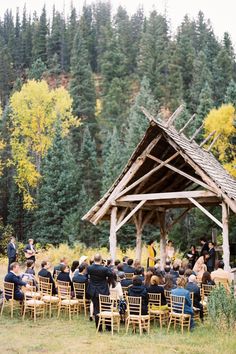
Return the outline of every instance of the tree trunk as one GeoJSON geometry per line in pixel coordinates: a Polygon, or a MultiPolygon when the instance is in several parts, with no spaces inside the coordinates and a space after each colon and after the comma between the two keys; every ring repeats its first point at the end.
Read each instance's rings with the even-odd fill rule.
{"type": "Polygon", "coordinates": [[[223,258],[225,266],[224,269],[228,271],[230,271],[230,258],[229,241],[228,222],[228,211],[227,206],[225,202],[222,202],[222,215],[223,233],[223,258]]]}
{"type": "Polygon", "coordinates": [[[165,211],[161,212],[158,212],[159,221],[160,229],[160,255],[161,267],[164,268],[166,260],[166,244],[167,236],[166,223],[165,219],[166,213],[165,211]]]}
{"type": "Polygon", "coordinates": [[[109,239],[110,247],[110,252],[111,258],[114,262],[116,258],[116,252],[117,242],[116,233],[117,215],[117,207],[113,207],[111,211],[110,224],[110,235],[109,239]]]}

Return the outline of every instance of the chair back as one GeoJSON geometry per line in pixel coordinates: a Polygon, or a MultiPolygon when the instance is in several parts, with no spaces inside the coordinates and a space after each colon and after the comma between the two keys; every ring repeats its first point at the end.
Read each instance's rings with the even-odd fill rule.
{"type": "Polygon", "coordinates": [[[172,306],[171,305],[171,290],[164,290],[164,292],[166,299],[168,307],[172,306]]]}
{"type": "Polygon", "coordinates": [[[126,280],[127,279],[131,279],[132,281],[134,274],[135,273],[125,273],[126,280]]]}
{"type": "Polygon", "coordinates": [[[208,297],[213,289],[215,288],[215,285],[212,285],[202,284],[202,297],[203,299],[208,298],[208,297]]]}
{"type": "Polygon", "coordinates": [[[4,297],[10,300],[13,300],[14,298],[14,283],[5,282],[4,280],[4,297]]]}
{"type": "Polygon", "coordinates": [[[230,287],[228,281],[229,280],[224,278],[220,278],[216,277],[218,278],[214,278],[214,281],[216,285],[220,285],[224,286],[224,288],[228,291],[230,291],[230,287]]]}
{"type": "Polygon", "coordinates": [[[58,285],[58,296],[60,300],[63,299],[63,300],[65,299],[70,300],[71,298],[71,287],[69,285],[59,284],[58,285]]]}
{"type": "Polygon", "coordinates": [[[70,286],[70,283],[65,281],[61,281],[57,280],[57,285],[60,286],[70,286]]]}
{"type": "Polygon", "coordinates": [[[161,305],[161,294],[159,293],[148,293],[148,302],[149,310],[153,308],[151,307],[160,307],[161,305]]]}
{"type": "Polygon", "coordinates": [[[114,308],[114,302],[109,295],[103,295],[99,294],[99,307],[100,313],[103,312],[113,312],[114,308]]]}
{"type": "Polygon", "coordinates": [[[141,310],[142,302],[142,298],[140,297],[127,296],[127,306],[128,316],[136,315],[141,316],[141,310]]]}
{"type": "Polygon", "coordinates": [[[76,298],[80,299],[84,299],[86,298],[85,289],[85,283],[79,283],[73,282],[73,286],[75,295],[76,298]]]}
{"type": "Polygon", "coordinates": [[[42,295],[50,295],[51,297],[52,293],[52,283],[49,283],[42,281],[40,282],[39,283],[39,290],[42,295]]]}
{"type": "Polygon", "coordinates": [[[49,278],[45,277],[39,275],[38,277],[39,281],[39,283],[44,282],[45,283],[49,283],[49,278]]]}
{"type": "Polygon", "coordinates": [[[185,298],[184,296],[176,296],[171,294],[171,312],[173,313],[184,314],[184,310],[185,298]]]}
{"type": "Polygon", "coordinates": [[[30,288],[26,288],[24,291],[25,301],[29,300],[33,300],[36,301],[36,297],[35,295],[37,292],[36,286],[30,286],[30,288]]]}

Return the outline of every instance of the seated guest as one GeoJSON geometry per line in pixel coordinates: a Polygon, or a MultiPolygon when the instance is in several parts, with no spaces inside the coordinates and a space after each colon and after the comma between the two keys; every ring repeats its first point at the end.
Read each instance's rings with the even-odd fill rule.
{"type": "Polygon", "coordinates": [[[122,262],[124,272],[126,272],[126,269],[128,265],[127,262],[129,258],[130,257],[124,256],[123,259],[123,264],[122,262]]]}
{"type": "Polygon", "coordinates": [[[86,273],[87,272],[87,268],[85,264],[83,262],[80,266],[79,264],[78,271],[74,273],[74,275],[72,279],[72,282],[79,283],[85,283],[87,286],[88,281],[88,277],[86,273]]]}
{"type": "Polygon", "coordinates": [[[5,277],[4,281],[6,282],[13,283],[14,285],[14,299],[19,301],[23,301],[24,299],[24,294],[21,290],[21,287],[24,286],[28,288],[30,288],[30,285],[25,282],[21,280],[19,273],[20,272],[20,268],[19,263],[15,262],[14,262],[10,264],[10,271],[5,277]]]}
{"type": "Polygon", "coordinates": [[[144,281],[144,285],[147,287],[151,286],[150,285],[150,282],[153,275],[153,272],[149,270],[149,271],[146,272],[144,281]]]}
{"type": "Polygon", "coordinates": [[[188,280],[189,276],[193,274],[193,273],[192,269],[186,269],[184,275],[188,282],[188,280]]]}
{"type": "Polygon", "coordinates": [[[119,265],[118,263],[117,270],[115,271],[115,269],[112,270],[115,272],[120,272],[124,272],[123,268],[123,264],[121,262],[119,265]]]}
{"type": "Polygon", "coordinates": [[[108,268],[113,269],[114,267],[113,260],[111,259],[107,259],[106,266],[108,268]]]}
{"type": "Polygon", "coordinates": [[[170,274],[171,268],[170,266],[165,266],[164,269],[164,276],[167,276],[165,275],[170,274]]]}
{"type": "Polygon", "coordinates": [[[29,259],[26,263],[26,269],[24,273],[22,275],[22,280],[28,282],[26,281],[31,281],[34,283],[30,285],[32,285],[37,287],[37,281],[35,277],[35,273],[34,269],[35,263],[33,260],[29,259]]]}
{"type": "Polygon", "coordinates": [[[134,263],[133,259],[130,258],[129,260],[128,258],[127,265],[125,273],[134,273],[135,271],[134,267],[133,266],[133,261],[134,263]]]}
{"type": "Polygon", "coordinates": [[[211,278],[211,273],[210,273],[207,271],[203,273],[202,280],[202,284],[211,285],[215,285],[215,283],[211,278]]]}
{"type": "Polygon", "coordinates": [[[224,270],[224,262],[221,260],[220,260],[217,265],[217,270],[212,272],[211,274],[211,278],[214,282],[215,279],[222,279],[227,280],[229,285],[231,284],[232,280],[229,272],[224,270]]]}
{"type": "Polygon", "coordinates": [[[197,280],[196,276],[192,274],[189,278],[188,281],[187,285],[185,287],[189,292],[194,294],[193,299],[193,307],[194,307],[200,310],[200,317],[203,321],[203,306],[201,303],[201,298],[200,289],[197,284],[197,280]]]}
{"type": "Polygon", "coordinates": [[[142,280],[140,277],[141,276],[136,275],[133,279],[132,284],[128,289],[128,296],[139,297],[143,298],[142,299],[142,305],[141,314],[143,315],[147,315],[148,311],[148,295],[146,287],[143,285],[142,280]]]}
{"type": "Polygon", "coordinates": [[[137,259],[135,259],[133,266],[135,269],[140,268],[142,268],[142,275],[144,275],[144,266],[143,268],[139,260],[137,259]]]}
{"type": "Polygon", "coordinates": [[[143,268],[141,267],[137,268],[135,268],[135,270],[134,275],[138,275],[142,281],[143,283],[144,281],[143,268]]]}
{"type": "MultiPolygon", "coordinates": [[[[115,260],[113,269],[111,269],[115,272],[117,272],[118,266],[120,266],[122,264],[118,258],[117,260],[115,260]]],[[[111,270],[110,267],[109,269],[111,270]]]]}
{"type": "Polygon", "coordinates": [[[160,283],[160,278],[158,276],[154,275],[151,278],[150,285],[147,289],[147,292],[150,293],[160,293],[161,295],[161,306],[163,306],[167,304],[164,292],[164,288],[160,283]]]}
{"type": "Polygon", "coordinates": [[[46,261],[42,261],[41,265],[41,269],[38,273],[38,276],[43,276],[41,277],[49,278],[49,283],[53,284],[52,285],[52,293],[54,296],[57,292],[54,280],[53,279],[51,272],[49,271],[50,265],[50,263],[46,261]]]}
{"type": "Polygon", "coordinates": [[[171,290],[175,288],[177,286],[174,284],[173,277],[169,274],[168,273],[165,277],[165,281],[164,288],[166,290],[171,290]]]}
{"type": "Polygon", "coordinates": [[[56,271],[60,271],[62,265],[67,265],[67,262],[66,257],[62,257],[60,260],[60,263],[54,267],[53,273],[53,277],[55,277],[56,271]]]}
{"type": "Polygon", "coordinates": [[[203,255],[199,257],[195,263],[194,268],[193,266],[193,271],[194,271],[196,275],[200,272],[205,271],[207,271],[207,267],[206,264],[209,257],[209,255],[207,251],[203,251],[203,255]]]}
{"type": "Polygon", "coordinates": [[[125,277],[125,273],[123,272],[118,272],[119,277],[120,281],[122,287],[130,287],[128,286],[132,285],[132,280],[130,279],[126,279],[125,277]]]}
{"type": "Polygon", "coordinates": [[[73,284],[70,277],[69,272],[69,267],[65,265],[61,265],[60,272],[58,275],[57,280],[58,281],[68,282],[71,288],[72,291],[73,289],[73,284]]]}
{"type": "Polygon", "coordinates": [[[170,270],[170,274],[173,276],[173,281],[175,285],[176,283],[176,281],[179,276],[179,265],[176,263],[173,264],[173,269],[170,270]]]}
{"type": "Polygon", "coordinates": [[[194,314],[192,306],[192,304],[189,291],[185,289],[186,283],[186,279],[182,278],[178,278],[177,281],[177,288],[173,289],[171,292],[172,295],[179,296],[183,296],[185,297],[184,312],[186,314],[190,314],[191,316],[190,327],[192,330],[194,326],[194,322],[193,318],[194,314]]]}
{"type": "Polygon", "coordinates": [[[77,271],[78,271],[78,267],[80,263],[78,262],[80,261],[76,260],[74,261],[73,261],[71,266],[70,273],[71,278],[72,278],[76,270],[77,271]]]}
{"type": "Polygon", "coordinates": [[[109,278],[108,283],[110,291],[112,290],[116,293],[117,299],[123,299],[123,293],[121,284],[118,280],[117,282],[117,275],[114,273],[111,274],[113,275],[109,278]]]}
{"type": "Polygon", "coordinates": [[[179,277],[184,277],[185,275],[185,270],[182,268],[180,268],[179,271],[179,277]]]}

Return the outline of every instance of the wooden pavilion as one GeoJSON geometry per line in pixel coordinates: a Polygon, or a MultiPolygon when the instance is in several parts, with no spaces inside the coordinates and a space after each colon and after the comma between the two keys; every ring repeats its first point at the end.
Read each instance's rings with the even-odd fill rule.
{"type": "Polygon", "coordinates": [[[230,257],[229,246],[228,223],[229,210],[236,214],[236,180],[230,176],[213,155],[210,150],[216,140],[215,138],[207,149],[203,147],[214,135],[210,134],[199,146],[194,139],[202,127],[197,130],[191,138],[187,138],[184,131],[194,118],[191,118],[179,132],[172,124],[182,109],[181,105],[167,122],[159,122],[142,107],[143,112],[149,120],[149,125],[144,136],[136,148],[121,174],[102,198],[81,218],[96,225],[102,220],[110,220],[110,252],[112,259],[115,259],[117,240],[116,233],[127,222],[136,224],[136,257],[141,259],[142,242],[141,238],[143,229],[146,224],[153,224],[160,228],[160,238],[161,260],[163,264],[165,260],[165,252],[168,228],[166,222],[166,212],[173,208],[185,208],[178,218],[172,222],[172,225],[179,221],[192,207],[197,207],[219,226],[222,230],[223,236],[223,256],[225,264],[225,269],[230,269],[229,261],[230,257]],[[222,220],[219,220],[210,213],[206,207],[219,205],[222,209],[222,220]]]}

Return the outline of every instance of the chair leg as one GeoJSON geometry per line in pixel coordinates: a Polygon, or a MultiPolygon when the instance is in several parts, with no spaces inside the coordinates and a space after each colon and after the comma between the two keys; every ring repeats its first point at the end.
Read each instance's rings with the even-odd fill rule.
{"type": "Polygon", "coordinates": [[[181,333],[183,334],[184,333],[183,329],[184,325],[184,318],[181,318],[181,333]]]}
{"type": "Polygon", "coordinates": [[[98,333],[101,323],[101,317],[99,315],[99,319],[97,328],[96,332],[98,333]]]}
{"type": "Polygon", "coordinates": [[[140,335],[142,335],[142,323],[140,319],[139,321],[139,327],[140,335]]]}
{"type": "Polygon", "coordinates": [[[167,334],[169,331],[172,320],[172,316],[170,316],[169,323],[168,322],[167,334]]]}
{"type": "Polygon", "coordinates": [[[58,309],[58,314],[57,318],[59,318],[61,310],[61,304],[59,304],[58,309]]]}
{"type": "Polygon", "coordinates": [[[4,298],[2,303],[0,316],[2,316],[3,312],[3,309],[5,304],[5,300],[4,298]]]}
{"type": "Polygon", "coordinates": [[[112,337],[114,332],[114,326],[113,328],[114,324],[114,320],[112,316],[111,321],[111,327],[112,337]]]}
{"type": "Polygon", "coordinates": [[[130,322],[130,318],[128,317],[127,321],[126,330],[126,335],[128,333],[130,322]]]}

